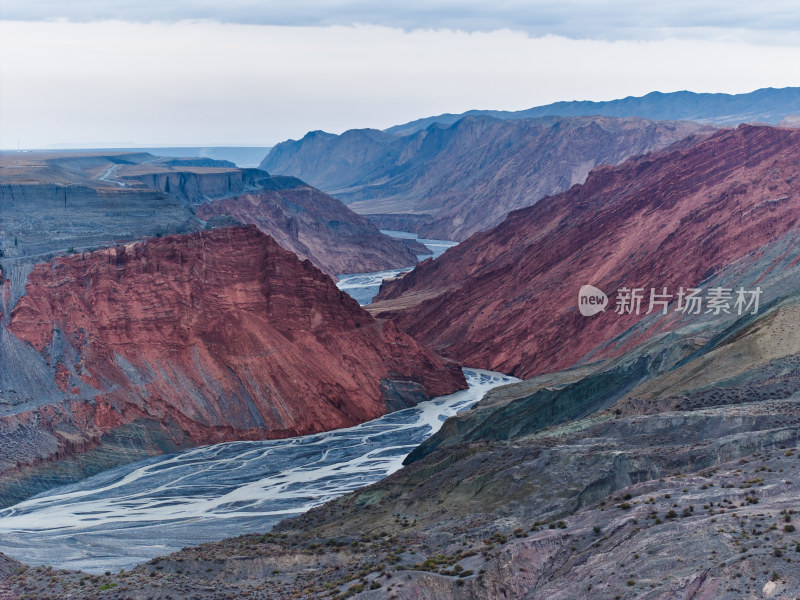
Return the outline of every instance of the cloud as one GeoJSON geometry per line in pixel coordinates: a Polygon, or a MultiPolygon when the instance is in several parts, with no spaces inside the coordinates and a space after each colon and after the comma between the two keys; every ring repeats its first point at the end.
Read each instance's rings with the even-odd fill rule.
{"type": "Polygon", "coordinates": [[[556,36],[535,37],[508,30],[468,33],[449,30],[404,30],[377,26],[284,27],[193,22],[163,23],[95,22],[14,22],[0,21],[0,148],[45,147],[55,143],[108,145],[268,145],[318,129],[336,132],[358,127],[384,128],[427,115],[487,108],[517,110],[560,100],[584,99],[605,100],[654,91],[690,90],[741,93],[761,87],[796,85],[796,65],[800,63],[800,47],[752,45],[736,41],[677,40],[619,41],[574,40],[556,36]]]}
{"type": "Polygon", "coordinates": [[[557,35],[575,39],[632,40],[666,39],[672,37],[715,38],[736,38],[752,42],[773,43],[779,38],[783,43],[800,44],[800,14],[795,0],[763,0],[759,2],[732,2],[728,0],[674,0],[670,2],[650,2],[639,0],[611,0],[603,3],[593,0],[499,0],[492,1],[414,0],[395,1],[351,0],[204,0],[29,0],[2,0],[2,16],[9,20],[43,20],[63,18],[77,22],[112,19],[136,22],[166,21],[171,22],[190,19],[211,20],[226,23],[308,27],[315,26],[369,24],[405,29],[453,29],[467,31],[520,30],[534,36],[557,35]]]}

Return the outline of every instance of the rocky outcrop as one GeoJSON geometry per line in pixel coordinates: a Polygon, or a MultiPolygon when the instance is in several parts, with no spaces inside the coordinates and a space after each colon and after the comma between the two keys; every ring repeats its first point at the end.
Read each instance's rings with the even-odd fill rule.
{"type": "Polygon", "coordinates": [[[509,211],[531,205],[544,196],[556,193],[582,182],[595,165],[619,162],[630,156],[661,148],[693,134],[709,132],[709,128],[686,122],[656,122],[635,118],[580,117],[570,118],[544,117],[538,119],[503,121],[488,117],[468,116],[447,127],[436,123],[423,130],[401,137],[373,130],[352,130],[337,136],[313,131],[299,141],[289,141],[275,146],[261,165],[271,172],[297,176],[343,200],[355,212],[366,215],[384,229],[403,227],[425,238],[463,240],[476,231],[488,229],[500,223],[509,211]]]}
{"type": "Polygon", "coordinates": [[[7,335],[33,346],[36,356],[20,353],[5,358],[1,369],[27,372],[31,382],[49,376],[52,388],[61,392],[58,400],[36,404],[35,399],[4,405],[0,418],[0,434],[4,438],[1,468],[6,487],[5,504],[40,486],[87,475],[85,467],[73,458],[92,452],[91,468],[109,468],[102,456],[121,462],[180,447],[231,440],[279,438],[338,428],[371,419],[391,410],[466,387],[461,370],[424,349],[390,322],[373,319],[308,261],[301,261],[251,225],[155,239],[58,259],[35,267],[28,278],[26,293],[11,314],[7,335]],[[42,474],[41,463],[61,462],[45,472],[63,471],[61,479],[42,474]]]}
{"type": "Polygon", "coordinates": [[[779,281],[796,266],[800,211],[800,132],[792,129],[743,126],[736,130],[723,131],[687,150],[672,149],[632,159],[619,166],[595,168],[585,184],[510,215],[506,221],[493,230],[476,235],[433,262],[425,262],[402,279],[385,284],[371,310],[394,319],[404,330],[439,351],[464,363],[525,377],[567,367],[581,361],[618,355],[642,338],[615,339],[645,317],[651,288],[667,288],[673,295],[669,314],[660,319],[660,306],[647,322],[657,324],[640,335],[645,337],[709,315],[683,315],[674,311],[678,289],[702,285],[703,290],[722,284],[727,288],[764,288],[763,302],[781,290],[766,291],[769,281],[779,281]],[[609,294],[609,310],[588,319],[577,311],[578,291],[588,283],[609,294]],[[621,287],[642,288],[648,293],[639,315],[614,313],[621,287]]]}
{"type": "Polygon", "coordinates": [[[379,271],[417,264],[417,254],[430,254],[419,242],[394,239],[380,233],[375,225],[365,218],[352,212],[339,201],[293,177],[275,176],[262,180],[259,188],[231,197],[213,200],[196,207],[197,216],[206,220],[222,217],[232,218],[241,223],[254,224],[263,232],[273,237],[280,245],[309,260],[330,275],[379,271]]]}
{"type": "Polygon", "coordinates": [[[212,161],[214,165],[206,166],[207,158],[199,161],[184,161],[166,160],[123,169],[120,173],[120,180],[130,183],[134,182],[172,195],[190,204],[197,204],[211,199],[239,194],[247,190],[259,189],[263,180],[269,180],[269,175],[257,169],[237,169],[235,165],[219,166],[219,161],[212,161]]]}
{"type": "Polygon", "coordinates": [[[1,553],[0,554],[0,600],[17,600],[20,596],[13,591],[8,581],[13,576],[26,570],[26,567],[20,563],[1,553]]]}
{"type": "Polygon", "coordinates": [[[259,169],[233,169],[175,166],[171,160],[122,168],[120,177],[172,195],[194,206],[197,216],[213,223],[222,217],[243,224],[253,224],[300,257],[311,260],[316,266],[333,277],[342,273],[373,272],[415,265],[419,254],[430,253],[422,244],[394,239],[382,234],[372,222],[348,209],[338,200],[294,177],[272,176],[259,169]]]}

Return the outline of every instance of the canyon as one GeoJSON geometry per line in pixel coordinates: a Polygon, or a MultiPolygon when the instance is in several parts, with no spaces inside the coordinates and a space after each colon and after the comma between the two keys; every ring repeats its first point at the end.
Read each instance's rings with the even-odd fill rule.
{"type": "Polygon", "coordinates": [[[0,416],[5,444],[2,454],[2,504],[7,505],[36,493],[146,456],[224,440],[284,437],[353,424],[465,385],[460,370],[424,350],[390,324],[373,320],[331,282],[335,274],[413,266],[428,249],[414,241],[390,238],[335,199],[294,178],[274,177],[258,169],[241,169],[227,161],[204,157],[156,157],[145,152],[9,152],[0,154],[0,416]],[[281,291],[295,299],[280,305],[277,284],[264,283],[267,278],[296,278],[281,291]],[[342,382],[333,373],[357,369],[342,382]],[[286,321],[280,326],[270,324],[271,317],[286,321]],[[208,327],[195,319],[199,309],[208,327]],[[275,309],[261,306],[270,297],[275,309]],[[335,340],[324,350],[326,335],[335,340]],[[211,265],[223,272],[210,274],[211,265]]]}
{"type": "Polygon", "coordinates": [[[108,570],[131,569],[141,563],[188,546],[229,537],[232,532],[262,532],[291,516],[296,516],[327,501],[376,482],[398,470],[407,454],[441,427],[446,418],[467,409],[492,388],[518,380],[498,373],[463,369],[469,389],[433,399],[354,426],[291,438],[257,441],[240,441],[209,445],[177,453],[153,457],[125,465],[0,510],[0,550],[30,565],[45,565],[102,573],[108,570]]]}
{"type": "MultiPolygon", "coordinates": [[[[575,244],[575,254],[561,253],[569,267],[555,274],[569,290],[558,310],[576,313],[580,265],[602,249],[604,261],[595,261],[596,284],[622,284],[628,275],[672,277],[705,287],[761,286],[764,298],[757,311],[742,313],[615,315],[611,312],[559,321],[561,337],[579,348],[560,363],[530,362],[532,377],[492,388],[472,409],[455,415],[406,457],[404,469],[279,524],[269,532],[245,535],[181,550],[119,573],[103,575],[7,563],[9,590],[49,599],[78,593],[87,598],[111,598],[123,593],[133,598],[362,598],[366,599],[599,598],[791,598],[800,593],[797,468],[800,449],[800,248],[796,218],[797,131],[763,127],[742,127],[721,132],[690,149],[663,151],[593,172],[584,185],[511,215],[504,225],[459,245],[384,288],[385,303],[419,301],[433,282],[437,293],[480,293],[484,277],[504,284],[508,265],[524,265],[531,277],[512,271],[521,286],[547,281],[535,269],[549,264],[547,250],[562,238],[575,244]],[[461,268],[448,279],[433,267],[447,264],[461,268]],[[669,247],[675,237],[685,252],[669,247]]],[[[495,300],[501,309],[514,301],[519,289],[498,285],[495,300]]],[[[515,341],[549,344],[556,338],[542,335],[515,341]]],[[[525,328],[504,322],[518,336],[525,328]]],[[[459,317],[462,304],[447,319],[459,317]]]]}

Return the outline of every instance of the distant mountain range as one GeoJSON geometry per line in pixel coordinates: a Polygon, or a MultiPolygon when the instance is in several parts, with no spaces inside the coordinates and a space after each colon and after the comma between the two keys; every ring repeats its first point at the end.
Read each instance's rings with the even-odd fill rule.
{"type": "Polygon", "coordinates": [[[599,164],[617,163],[630,156],[662,148],[688,136],[713,132],[712,127],[684,121],[654,121],[637,118],[593,117],[546,117],[506,121],[487,116],[467,116],[450,125],[436,123],[408,135],[396,135],[375,130],[350,130],[338,136],[313,131],[299,141],[287,141],[275,146],[260,167],[271,172],[296,176],[344,201],[354,211],[364,215],[384,229],[412,231],[428,238],[461,240],[501,222],[509,211],[531,205],[544,196],[557,193],[583,181],[590,169],[599,164]]]}
{"type": "Polygon", "coordinates": [[[381,131],[368,129],[350,130],[338,136],[319,131],[310,132],[299,141],[290,140],[274,146],[260,166],[271,173],[296,176],[347,203],[351,209],[372,219],[380,228],[413,231],[424,237],[459,240],[499,224],[510,210],[532,205],[544,196],[555,194],[583,181],[589,170],[598,164],[619,162],[632,155],[651,151],[703,130],[697,122],[713,128],[751,122],[791,125],[800,113],[800,87],[778,89],[766,88],[746,94],[700,94],[689,91],[651,94],[604,102],[560,102],[516,112],[481,110],[427,117],[381,131]]]}
{"type": "Polygon", "coordinates": [[[800,87],[764,88],[745,94],[700,93],[685,91],[666,93],[655,91],[641,97],[629,97],[608,101],[564,101],[517,111],[473,110],[458,114],[445,114],[422,118],[384,130],[395,135],[406,135],[425,128],[433,123],[452,124],[466,116],[489,116],[499,119],[522,119],[546,116],[585,116],[598,115],[616,117],[636,116],[656,120],[689,120],[726,125],[735,125],[745,122],[760,122],[777,125],[784,117],[800,114],[800,87]]]}

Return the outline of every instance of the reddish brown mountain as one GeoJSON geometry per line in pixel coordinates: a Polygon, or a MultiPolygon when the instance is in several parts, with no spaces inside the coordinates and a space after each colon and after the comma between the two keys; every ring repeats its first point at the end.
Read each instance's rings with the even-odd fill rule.
{"type": "MultiPolygon", "coordinates": [[[[630,160],[621,165],[600,167],[591,172],[585,184],[511,214],[499,227],[473,236],[435,261],[425,261],[405,278],[383,285],[372,313],[391,317],[408,333],[445,355],[471,366],[490,368],[523,377],[572,365],[591,354],[591,360],[621,353],[626,345],[612,342],[643,316],[614,314],[616,291],[622,287],[667,287],[672,292],[723,276],[749,289],[775,278],[799,260],[798,227],[800,212],[800,130],[743,126],[721,132],[688,149],[672,148],[630,160]],[[610,295],[610,309],[589,319],[577,311],[578,291],[584,283],[594,285],[610,295]],[[747,270],[764,260],[773,261],[760,273],[747,270]]],[[[677,314],[673,311],[630,343],[670,328],[677,314]]]]}
{"type": "MultiPolygon", "coordinates": [[[[449,393],[466,386],[460,368],[428,352],[389,321],[376,320],[338,289],[331,280],[308,261],[301,261],[251,225],[156,239],[64,258],[36,266],[30,275],[26,293],[11,314],[8,331],[40,352],[50,376],[62,392],[60,400],[17,412],[4,410],[0,423],[0,436],[16,435],[15,453],[4,452],[1,468],[5,474],[40,462],[62,459],[90,450],[121,431],[137,431],[132,448],[149,451],[230,440],[278,438],[328,430],[361,422],[429,397],[449,393]],[[40,440],[26,445],[25,431],[40,440]]],[[[37,374],[35,360],[23,367],[37,374]]]]}

